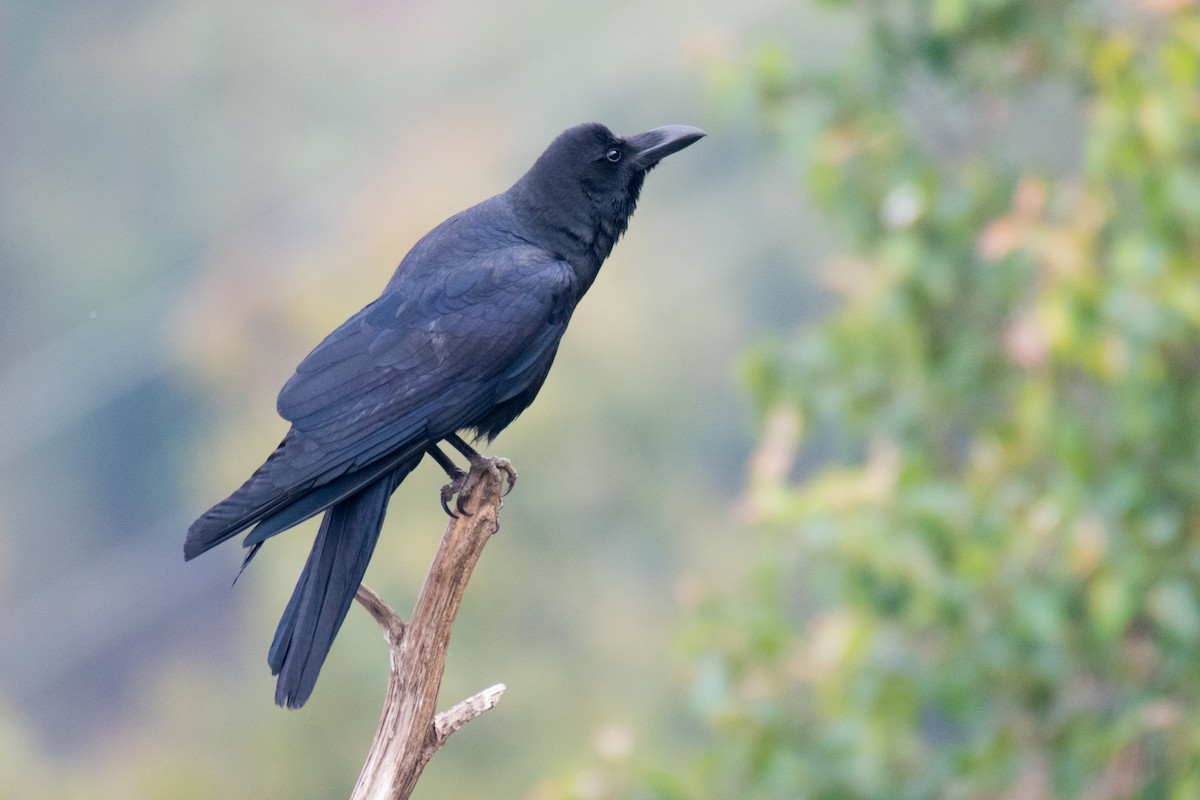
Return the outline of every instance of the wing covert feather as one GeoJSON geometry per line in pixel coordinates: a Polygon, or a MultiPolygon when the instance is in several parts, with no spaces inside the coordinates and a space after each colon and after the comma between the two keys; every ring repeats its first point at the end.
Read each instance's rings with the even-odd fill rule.
{"type": "Polygon", "coordinates": [[[384,295],[345,322],[304,359],[278,396],[277,409],[305,443],[288,455],[289,466],[309,474],[351,463],[354,470],[423,435],[437,440],[468,424],[492,405],[520,392],[522,380],[555,351],[573,307],[573,270],[564,262],[552,260],[535,247],[508,248],[482,259],[439,270],[425,270],[425,280],[411,280],[384,295]]]}

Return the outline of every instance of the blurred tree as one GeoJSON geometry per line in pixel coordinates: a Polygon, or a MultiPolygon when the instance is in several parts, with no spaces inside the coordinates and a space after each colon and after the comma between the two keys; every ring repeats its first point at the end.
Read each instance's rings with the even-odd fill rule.
{"type": "Polygon", "coordinates": [[[803,139],[810,192],[843,230],[853,254],[833,261],[827,283],[843,297],[838,311],[793,341],[761,347],[748,371],[765,423],[747,500],[762,538],[754,572],[743,584],[699,599],[689,641],[696,663],[694,698],[714,737],[699,771],[685,780],[653,779],[643,789],[652,796],[870,798],[1200,797],[1200,197],[1200,14],[1192,2],[1091,3],[1066,0],[851,0],[830,4],[865,15],[863,46],[836,71],[817,75],[794,67],[785,49],[763,51],[756,81],[786,143],[803,139]],[[1020,140],[1020,118],[1071,148],[1051,166],[1036,163],[1047,143],[1020,140]],[[823,467],[795,459],[805,430],[823,467]],[[792,122],[815,113],[821,122],[807,131],[792,122]]]}

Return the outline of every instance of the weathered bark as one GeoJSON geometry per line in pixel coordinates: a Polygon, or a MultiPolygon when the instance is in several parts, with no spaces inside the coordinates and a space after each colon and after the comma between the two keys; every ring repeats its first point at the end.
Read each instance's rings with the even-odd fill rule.
{"type": "Polygon", "coordinates": [[[481,459],[471,467],[471,476],[461,495],[461,506],[467,513],[449,522],[414,609],[412,620],[407,624],[368,587],[360,586],[356,598],[380,624],[390,647],[391,669],[381,721],[351,800],[403,800],[409,797],[428,761],[454,731],[496,704],[506,687],[499,683],[439,714],[434,714],[452,628],[467,583],[486,542],[497,529],[503,482],[502,471],[511,468],[501,459],[481,459]]]}

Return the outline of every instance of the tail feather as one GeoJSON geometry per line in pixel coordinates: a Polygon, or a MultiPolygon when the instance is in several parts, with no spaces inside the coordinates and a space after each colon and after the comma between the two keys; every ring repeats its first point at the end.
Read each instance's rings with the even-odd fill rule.
{"type": "Polygon", "coordinates": [[[332,506],[327,511],[303,571],[280,621],[268,657],[272,673],[278,675],[275,703],[292,708],[300,708],[311,695],[320,670],[357,591],[378,538],[389,498],[401,481],[420,461],[421,453],[400,464],[393,471],[332,506]]]}

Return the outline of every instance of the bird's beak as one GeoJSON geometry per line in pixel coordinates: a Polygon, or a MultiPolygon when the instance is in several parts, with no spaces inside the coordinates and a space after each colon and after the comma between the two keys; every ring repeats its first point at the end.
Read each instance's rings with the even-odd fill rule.
{"type": "Polygon", "coordinates": [[[683,125],[671,125],[657,128],[629,137],[625,140],[635,164],[639,169],[646,170],[658,163],[663,158],[687,147],[705,136],[705,132],[697,128],[683,125]]]}

